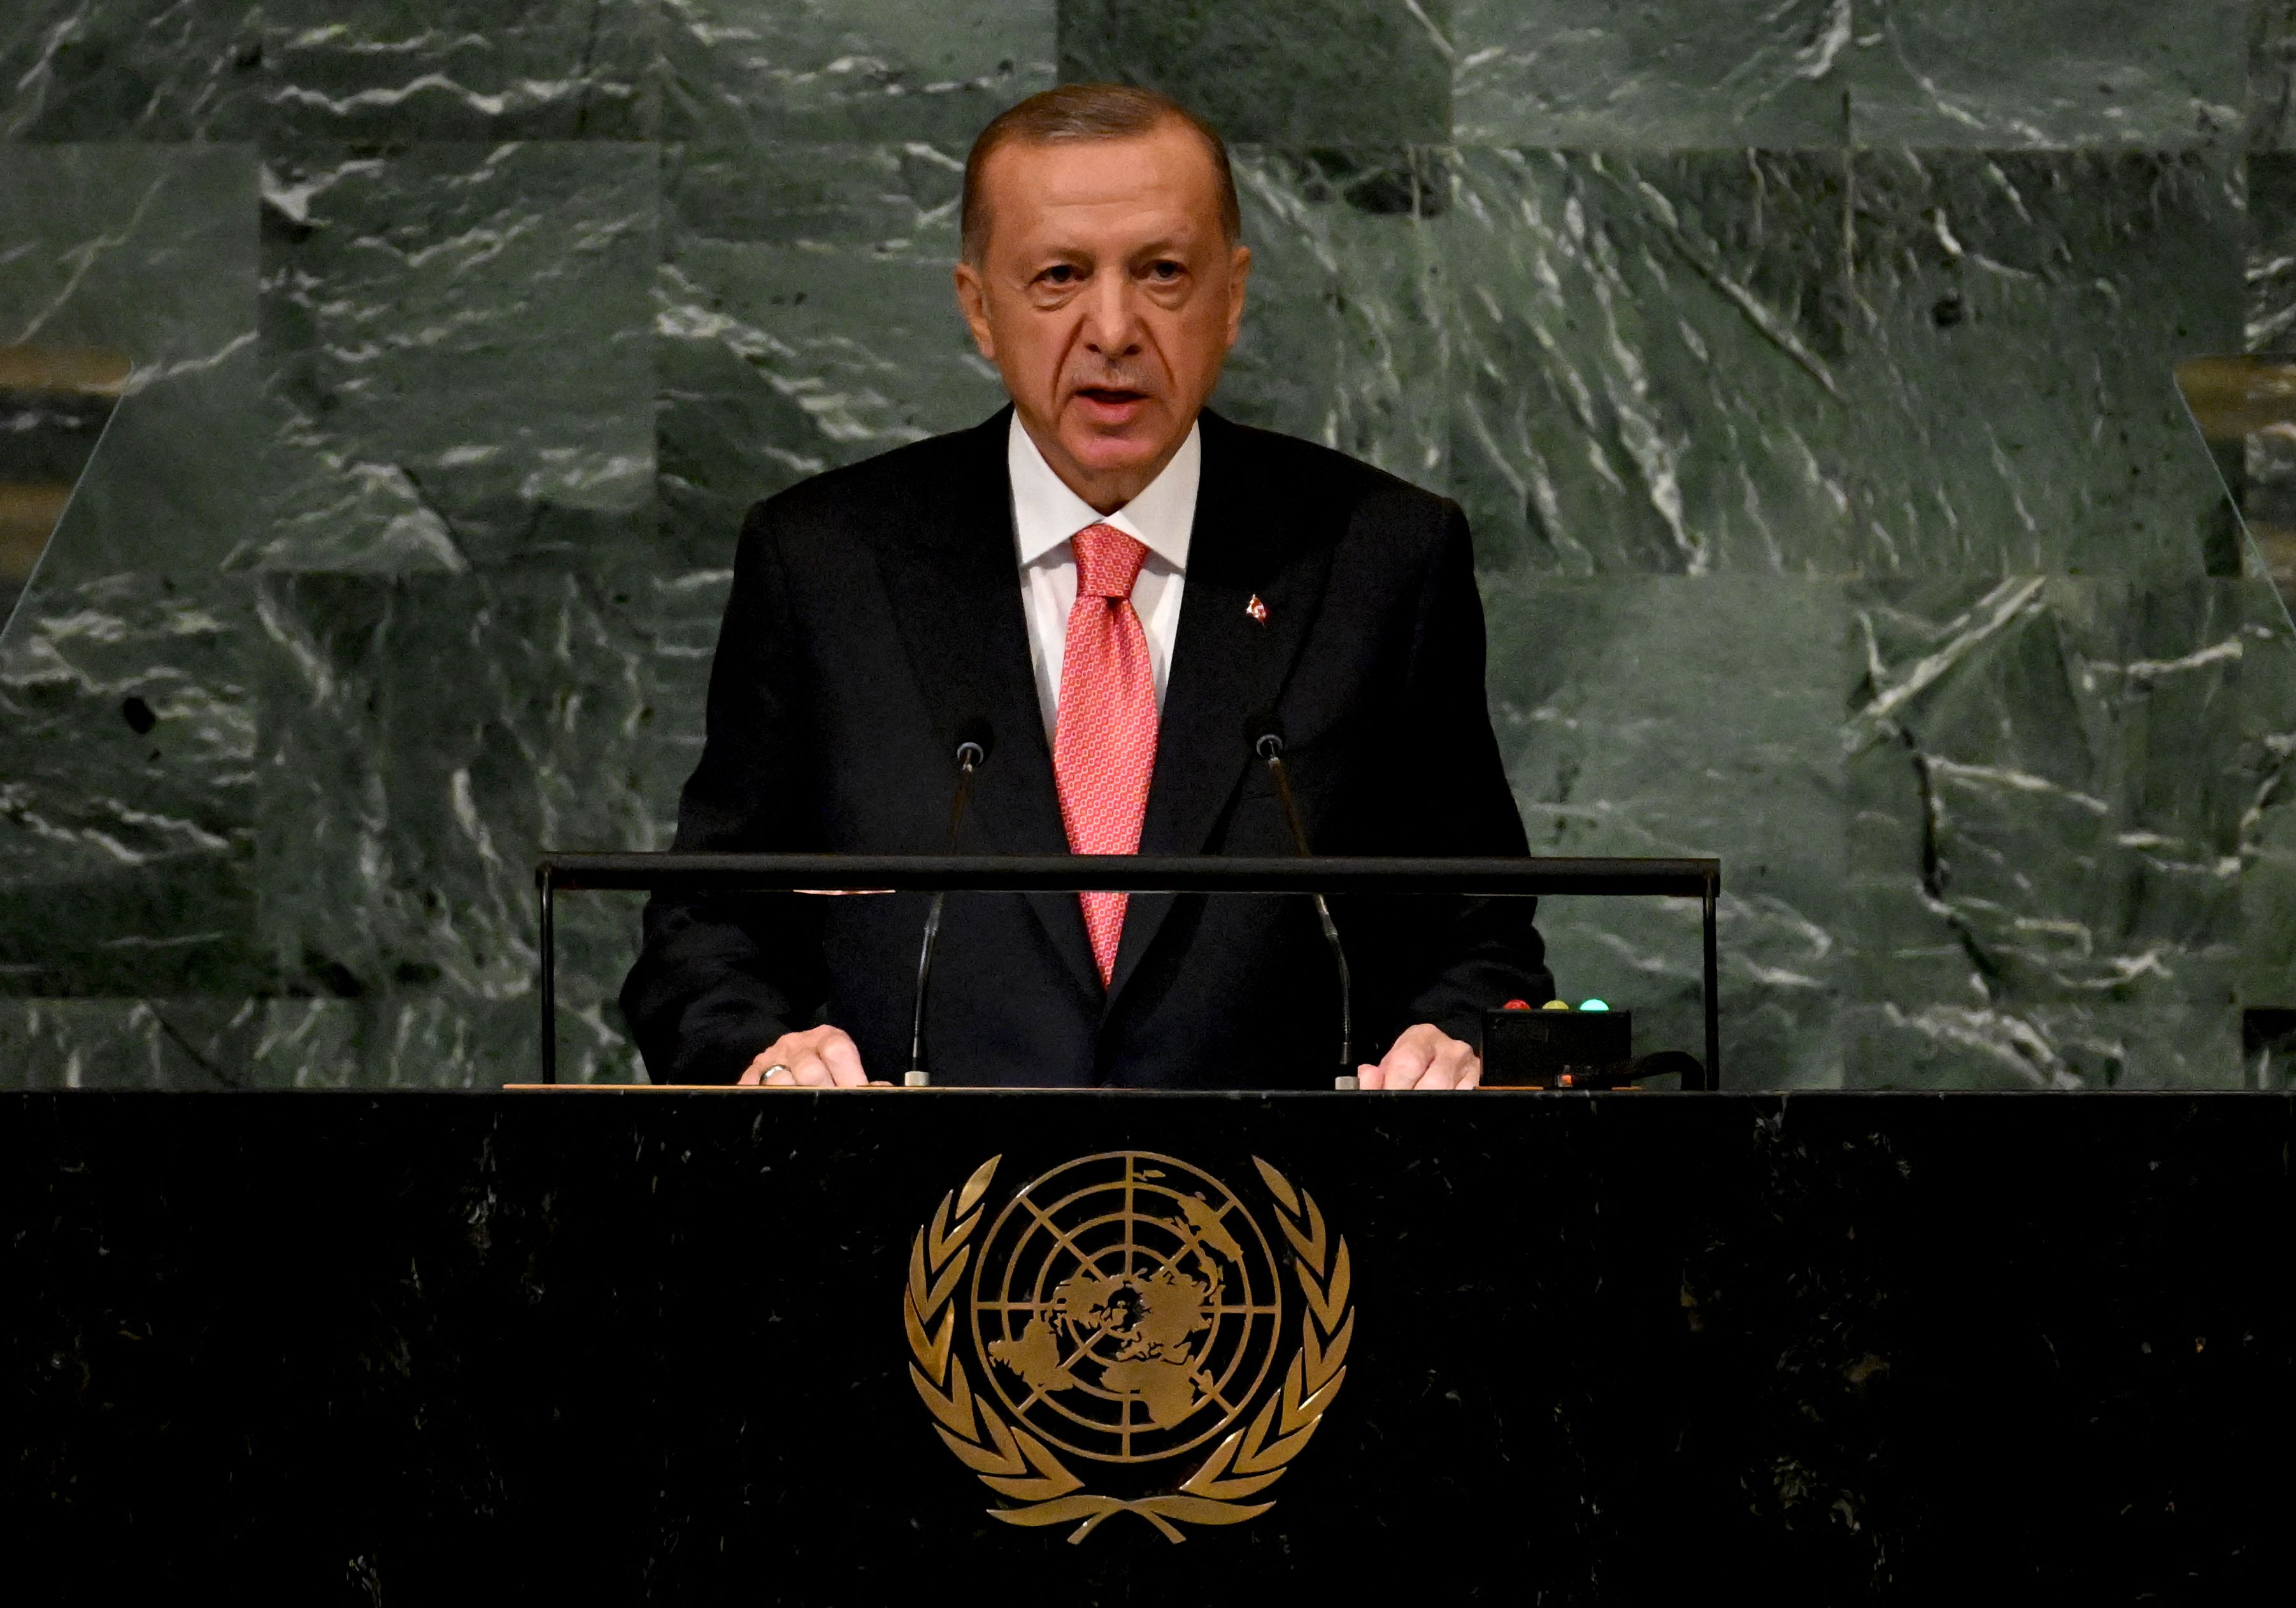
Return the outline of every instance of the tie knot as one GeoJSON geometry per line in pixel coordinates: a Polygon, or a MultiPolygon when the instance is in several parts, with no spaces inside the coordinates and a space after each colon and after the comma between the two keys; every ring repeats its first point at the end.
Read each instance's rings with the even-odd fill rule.
{"type": "Polygon", "coordinates": [[[1120,600],[1128,599],[1148,552],[1143,543],[1111,526],[1096,522],[1077,532],[1071,540],[1077,561],[1078,595],[1120,600]]]}

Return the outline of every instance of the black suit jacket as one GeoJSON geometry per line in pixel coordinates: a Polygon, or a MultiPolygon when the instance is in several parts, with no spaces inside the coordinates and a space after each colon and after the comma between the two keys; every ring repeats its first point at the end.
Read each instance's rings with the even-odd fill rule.
{"type": "MultiPolygon", "coordinates": [[[[1141,847],[1143,853],[1287,855],[1294,850],[1268,775],[1249,751],[1247,721],[1275,710],[1310,841],[1328,854],[1523,855],[1527,846],[1485,710],[1483,623],[1465,521],[1456,505],[1328,449],[1206,415],[1199,504],[1141,847]]],[[[808,480],[753,508],[745,523],[711,678],[705,752],[683,794],[676,846],[687,850],[944,852],[957,729],[984,718],[995,734],[958,845],[966,853],[1065,853],[1067,846],[1025,634],[1006,464],[1007,411],[975,429],[921,442],[808,480]]],[[[1074,895],[950,895],[929,1001],[927,1054],[937,1084],[1328,1088],[1337,1060],[1337,982],[1309,902],[1296,896],[1133,896],[1111,986],[1102,988],[1074,895]]],[[[924,896],[751,897],[653,899],[622,1004],[656,1081],[729,1081],[781,1033],[826,1020],[851,1033],[873,1078],[905,1071],[924,896]]],[[[1474,1042],[1481,1008],[1552,994],[1529,899],[1335,899],[1354,972],[1359,1057],[1371,1060],[1403,1026],[1425,1019],[1474,1042]]]]}

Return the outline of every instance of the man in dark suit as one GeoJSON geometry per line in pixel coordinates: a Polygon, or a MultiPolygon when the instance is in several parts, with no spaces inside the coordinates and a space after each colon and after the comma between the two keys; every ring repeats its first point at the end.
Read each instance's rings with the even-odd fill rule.
{"type": "MultiPolygon", "coordinates": [[[[942,851],[959,734],[991,734],[959,848],[967,852],[1286,855],[1294,848],[1275,788],[1250,743],[1272,711],[1313,846],[1326,854],[1523,855],[1527,847],[1484,706],[1484,629],[1465,521],[1456,505],[1329,450],[1203,412],[1239,328],[1250,264],[1226,152],[1217,135],[1164,98],[1136,89],[1070,86],[1026,101],[990,123],[967,163],[958,301],[982,354],[998,366],[1014,404],[985,423],[812,479],[750,511],[709,693],[707,747],[680,804],[679,849],[846,852],[942,851]]],[[[1337,1045],[1338,985],[1310,904],[1295,896],[954,895],[947,906],[927,1024],[937,1084],[1328,1088],[1337,1045]]],[[[856,1085],[905,1063],[922,898],[919,897],[655,898],[622,1002],[656,1080],[856,1085]]],[[[1480,1078],[1473,1023],[1485,1007],[1552,996],[1529,899],[1335,899],[1355,975],[1357,1022],[1381,1054],[1358,1070],[1365,1087],[1468,1088],[1480,1078]]]]}

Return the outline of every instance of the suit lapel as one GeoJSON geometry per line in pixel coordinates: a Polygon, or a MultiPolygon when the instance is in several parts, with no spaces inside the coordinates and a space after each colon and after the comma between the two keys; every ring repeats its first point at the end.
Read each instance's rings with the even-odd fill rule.
{"type": "MultiPolygon", "coordinates": [[[[876,562],[918,686],[934,719],[935,734],[953,751],[961,725],[986,718],[994,732],[994,752],[977,775],[968,822],[996,851],[1016,854],[1063,854],[1068,849],[1028,645],[1012,527],[1005,456],[1009,407],[972,432],[939,520],[921,518],[898,536],[881,534],[875,539],[876,562]]],[[[1078,986],[1097,995],[1100,980],[1074,895],[1026,894],[1078,986]]]]}
{"type": "MultiPolygon", "coordinates": [[[[1330,541],[1318,539],[1300,514],[1308,488],[1269,488],[1253,479],[1242,432],[1207,412],[1203,416],[1203,465],[1182,605],[1140,849],[1146,854],[1201,854],[1251,759],[1245,726],[1255,714],[1273,709],[1303,644],[1321,598],[1330,562],[1330,541]]],[[[1171,908],[1172,895],[1136,895],[1129,903],[1110,992],[1111,1002],[1121,990],[1171,908]]]]}

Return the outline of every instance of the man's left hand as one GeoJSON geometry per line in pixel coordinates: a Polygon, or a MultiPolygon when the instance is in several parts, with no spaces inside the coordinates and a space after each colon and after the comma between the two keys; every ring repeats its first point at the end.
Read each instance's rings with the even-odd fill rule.
{"type": "Polygon", "coordinates": [[[1431,1024],[1423,1023],[1406,1029],[1377,1065],[1363,1064],[1358,1069],[1359,1087],[1365,1089],[1406,1090],[1470,1089],[1480,1085],[1481,1059],[1469,1045],[1448,1036],[1431,1024]]]}

